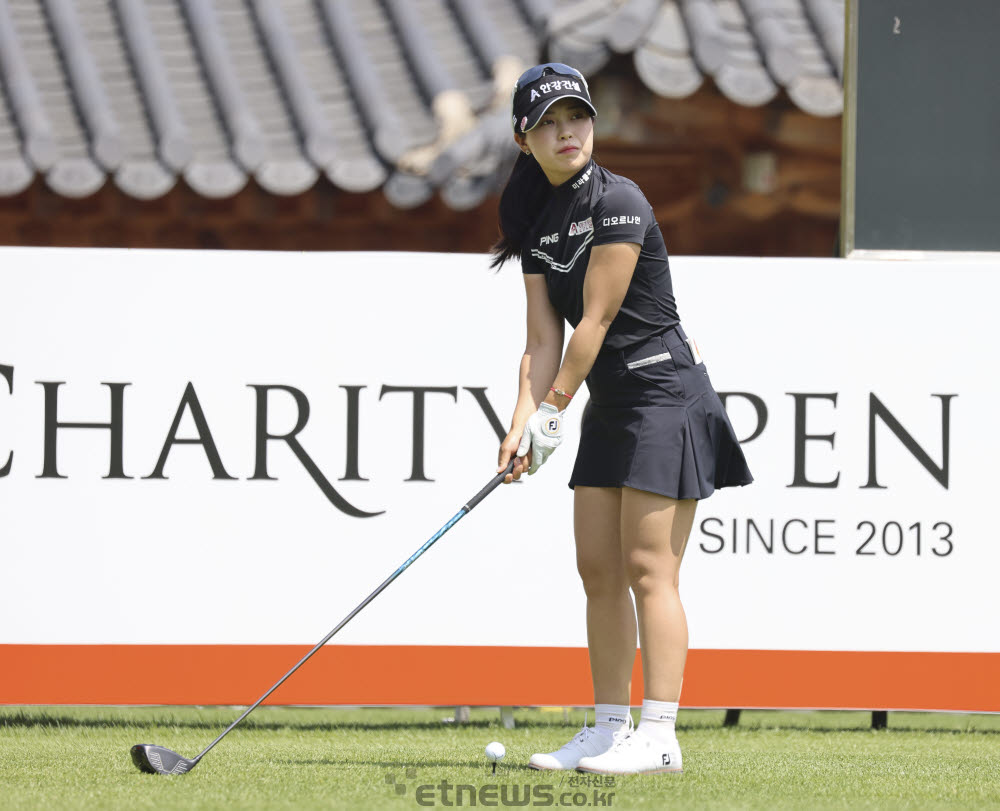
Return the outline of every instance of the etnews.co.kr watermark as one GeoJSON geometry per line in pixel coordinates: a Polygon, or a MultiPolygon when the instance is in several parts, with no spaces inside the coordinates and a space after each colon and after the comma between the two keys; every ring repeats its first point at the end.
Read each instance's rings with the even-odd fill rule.
{"type": "Polygon", "coordinates": [[[453,783],[446,779],[435,782],[418,782],[416,769],[408,768],[403,774],[387,773],[384,780],[400,796],[412,795],[418,805],[426,807],[438,806],[453,807],[612,807],[615,795],[615,776],[574,774],[562,780],[559,785],[548,784],[490,783],[479,785],[453,783]]]}

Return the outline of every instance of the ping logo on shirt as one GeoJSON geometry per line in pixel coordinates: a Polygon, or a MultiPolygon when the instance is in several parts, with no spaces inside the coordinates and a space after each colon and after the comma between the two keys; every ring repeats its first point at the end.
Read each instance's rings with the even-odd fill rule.
{"type": "Polygon", "coordinates": [[[568,236],[573,236],[585,233],[593,230],[593,224],[592,217],[587,217],[589,218],[571,224],[569,231],[568,236]]]}
{"type": "Polygon", "coordinates": [[[632,224],[639,225],[642,219],[638,216],[615,216],[613,217],[606,217],[603,221],[603,226],[632,224]]]}
{"type": "Polygon", "coordinates": [[[556,243],[559,241],[559,236],[558,232],[550,235],[543,235],[540,239],[540,244],[542,245],[556,243]]]}

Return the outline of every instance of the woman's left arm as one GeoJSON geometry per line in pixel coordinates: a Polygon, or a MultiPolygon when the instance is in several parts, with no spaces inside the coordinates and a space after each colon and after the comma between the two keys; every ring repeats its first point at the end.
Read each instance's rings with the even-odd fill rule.
{"type": "MultiPolygon", "coordinates": [[[[574,395],[589,373],[601,347],[611,323],[616,316],[627,291],[639,257],[641,246],[635,243],[622,242],[597,246],[592,248],[583,288],[584,312],[568,343],[561,366],[552,387],[574,395]]],[[[550,391],[544,401],[562,410],[567,407],[569,400],[550,391]]]]}

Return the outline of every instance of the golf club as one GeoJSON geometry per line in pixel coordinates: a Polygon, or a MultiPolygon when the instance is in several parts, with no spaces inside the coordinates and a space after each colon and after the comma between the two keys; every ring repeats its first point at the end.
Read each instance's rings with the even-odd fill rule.
{"type": "Polygon", "coordinates": [[[514,459],[469,501],[443,526],[321,640],[310,651],[200,753],[194,759],[188,759],[169,749],[151,744],[138,744],[131,747],[130,752],[134,764],[143,772],[165,775],[185,774],[195,767],[205,755],[283,683],[355,616],[452,527],[476,506],[504,480],[513,470],[516,459],[514,459]]]}

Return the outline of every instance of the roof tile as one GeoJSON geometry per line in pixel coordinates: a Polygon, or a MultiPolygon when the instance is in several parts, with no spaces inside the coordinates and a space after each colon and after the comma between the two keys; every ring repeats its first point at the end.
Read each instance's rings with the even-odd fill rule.
{"type": "Polygon", "coordinates": [[[618,2],[607,2],[607,0],[567,0],[555,4],[547,19],[547,30],[550,37],[556,37],[596,21],[607,20],[615,14],[618,2]]]}
{"type": "Polygon", "coordinates": [[[631,53],[639,43],[647,32],[650,25],[656,17],[661,5],[661,0],[627,0],[611,18],[606,38],[607,43],[616,53],[631,53]]]}
{"type": "Polygon", "coordinates": [[[692,42],[693,53],[697,63],[706,72],[713,75],[722,67],[725,62],[727,51],[725,39],[725,32],[720,11],[716,4],[710,0],[682,0],[682,9],[692,42]]]}
{"type": "Polygon", "coordinates": [[[117,0],[117,6],[130,52],[137,64],[143,65],[138,74],[156,132],[161,160],[176,171],[178,161],[183,161],[183,175],[188,184],[202,195],[212,198],[227,197],[239,191],[247,182],[247,174],[232,158],[228,135],[223,126],[181,6],[173,0],[145,4],[133,3],[128,0],[117,0]],[[146,57],[147,50],[162,55],[161,59],[146,57]],[[121,13],[125,5],[138,7],[121,13]]]}
{"type": "Polygon", "coordinates": [[[688,56],[677,56],[657,50],[651,47],[643,47],[634,53],[634,62],[638,73],[643,82],[661,96],[672,98],[686,98],[699,88],[705,79],[694,63],[688,56]]]}
{"type": "Polygon", "coordinates": [[[11,119],[2,85],[0,85],[0,196],[11,196],[19,193],[29,186],[34,177],[34,173],[22,156],[22,149],[19,135],[11,119]]]}
{"type": "Polygon", "coordinates": [[[48,30],[44,7],[36,0],[0,0],[0,27],[4,32],[5,46],[2,50],[12,49],[2,62],[9,82],[13,75],[12,92],[19,121],[27,134],[27,156],[46,173],[48,184],[59,193],[71,197],[87,197],[101,187],[107,177],[90,157],[90,144],[77,116],[71,91],[62,72],[62,64],[48,30]],[[31,48],[21,45],[21,35],[28,36],[31,48]]]}
{"type": "Polygon", "coordinates": [[[228,197],[243,188],[250,172],[270,192],[289,196],[310,187],[321,172],[347,192],[381,188],[391,204],[404,208],[420,205],[438,190],[446,205],[470,208],[498,188],[515,157],[509,118],[509,88],[524,67],[541,59],[569,62],[591,77],[616,53],[632,53],[638,78],[658,94],[679,99],[696,91],[708,76],[727,97],[745,105],[765,105],[783,88],[798,107],[815,115],[838,115],[842,106],[843,0],[462,0],[0,0],[0,195],[16,194],[38,172],[61,194],[86,197],[103,184],[108,174],[130,196],[147,199],[166,193],[179,176],[205,197],[228,197]]]}
{"type": "Polygon", "coordinates": [[[690,51],[690,43],[684,25],[683,18],[675,0],[665,0],[661,4],[658,11],[649,28],[646,40],[640,44],[639,49],[646,47],[654,47],[660,50],[686,56],[690,51]]]}
{"type": "Polygon", "coordinates": [[[845,23],[844,4],[843,0],[804,0],[806,8],[814,25],[819,33],[821,42],[839,77],[843,77],[843,51],[845,31],[845,23]]]}
{"type": "Polygon", "coordinates": [[[549,43],[549,60],[573,65],[586,75],[591,76],[601,70],[607,63],[611,55],[611,51],[604,43],[591,38],[573,33],[560,35],[549,43]]]}
{"type": "Polygon", "coordinates": [[[177,177],[172,171],[168,171],[158,160],[127,159],[114,173],[115,184],[126,193],[135,198],[144,200],[155,199],[167,193],[176,183],[177,177]]]}
{"type": "Polygon", "coordinates": [[[759,63],[736,64],[731,62],[724,65],[715,76],[715,80],[721,91],[729,98],[747,106],[759,106],[767,103],[778,93],[778,87],[759,63]]]}
{"type": "Polygon", "coordinates": [[[777,81],[786,85],[801,72],[802,67],[801,56],[796,46],[794,38],[786,26],[782,18],[766,11],[755,13],[751,11],[749,15],[752,28],[763,52],[768,69],[777,81]]]}

